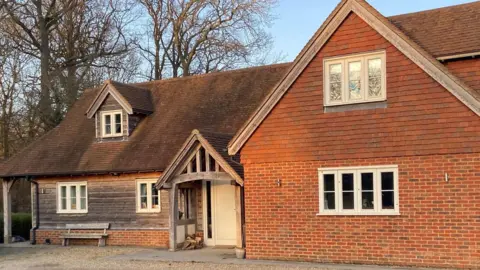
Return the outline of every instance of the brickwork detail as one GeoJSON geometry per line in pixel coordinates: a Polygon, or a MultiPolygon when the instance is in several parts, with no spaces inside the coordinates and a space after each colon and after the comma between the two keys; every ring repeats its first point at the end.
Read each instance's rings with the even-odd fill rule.
{"type": "MultiPolygon", "coordinates": [[[[134,246],[157,247],[167,248],[169,241],[169,234],[168,230],[106,230],[109,235],[106,241],[106,245],[117,246],[134,246]]],[[[41,229],[37,231],[37,244],[44,244],[46,239],[50,239],[51,243],[57,245],[61,244],[60,236],[68,231],[64,230],[47,230],[41,229]]],[[[70,239],[70,245],[98,245],[98,240],[70,239]]],[[[97,233],[100,231],[80,230],[72,230],[72,232],[85,233],[97,233]]]]}

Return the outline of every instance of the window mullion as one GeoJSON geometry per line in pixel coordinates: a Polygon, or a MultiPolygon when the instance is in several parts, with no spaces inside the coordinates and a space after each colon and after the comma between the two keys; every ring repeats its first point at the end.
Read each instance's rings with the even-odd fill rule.
{"type": "Polygon", "coordinates": [[[147,194],[147,209],[150,210],[152,209],[152,201],[151,188],[151,184],[150,182],[146,182],[147,194]]]}
{"type": "Polygon", "coordinates": [[[344,103],[348,102],[348,83],[349,79],[348,75],[348,70],[347,63],[349,63],[345,60],[341,61],[343,77],[342,86],[342,102],[344,103]]]}
{"type": "Polygon", "coordinates": [[[65,185],[66,187],[66,201],[67,199],[66,207],[66,211],[71,211],[71,190],[70,185],[65,185]]]}
{"type": "Polygon", "coordinates": [[[75,185],[76,187],[76,200],[77,210],[81,211],[84,209],[81,209],[81,205],[80,200],[81,202],[81,198],[80,194],[81,196],[80,187],[82,185],[75,185]]]}
{"type": "Polygon", "coordinates": [[[362,195],[361,190],[361,178],[360,171],[356,170],[354,174],[354,206],[355,212],[361,212],[362,210],[361,199],[362,195]]]}

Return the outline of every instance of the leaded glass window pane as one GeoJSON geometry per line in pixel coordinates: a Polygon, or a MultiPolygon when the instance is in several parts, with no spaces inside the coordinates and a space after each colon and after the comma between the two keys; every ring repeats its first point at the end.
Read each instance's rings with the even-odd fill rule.
{"type": "Polygon", "coordinates": [[[349,74],[349,85],[348,83],[349,91],[349,99],[353,99],[354,100],[358,99],[362,99],[361,88],[361,73],[362,65],[360,61],[356,61],[358,62],[351,62],[348,64],[349,74]]]}
{"type": "Polygon", "coordinates": [[[379,59],[372,59],[368,60],[368,96],[371,97],[380,97],[382,94],[382,63],[381,59],[377,58],[379,59]]]}
{"type": "Polygon", "coordinates": [[[330,101],[341,101],[342,99],[342,64],[334,64],[329,66],[329,73],[330,79],[329,77],[330,85],[330,101]]]}

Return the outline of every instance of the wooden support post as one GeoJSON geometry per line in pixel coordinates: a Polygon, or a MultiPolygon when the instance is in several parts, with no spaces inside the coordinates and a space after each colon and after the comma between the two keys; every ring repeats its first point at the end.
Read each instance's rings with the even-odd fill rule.
{"type": "Polygon", "coordinates": [[[11,243],[12,237],[12,226],[11,205],[11,187],[13,186],[14,180],[6,179],[2,179],[3,185],[3,198],[4,226],[4,243],[6,244],[11,243]]]}
{"type": "Polygon", "coordinates": [[[243,247],[242,223],[242,214],[241,193],[241,186],[237,185],[235,187],[235,200],[236,220],[236,248],[238,249],[242,249],[243,247]]]}
{"type": "Polygon", "coordinates": [[[169,251],[176,251],[177,247],[176,246],[176,235],[178,215],[177,213],[178,209],[178,185],[176,184],[172,184],[172,188],[169,191],[169,195],[170,217],[170,222],[169,243],[169,251]]]}

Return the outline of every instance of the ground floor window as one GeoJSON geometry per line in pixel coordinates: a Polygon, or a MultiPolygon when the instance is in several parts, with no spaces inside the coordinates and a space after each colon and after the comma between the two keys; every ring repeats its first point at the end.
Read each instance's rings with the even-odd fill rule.
{"type": "Polygon", "coordinates": [[[342,215],[395,214],[399,214],[398,179],[398,166],[392,165],[390,166],[364,167],[324,168],[319,168],[319,201],[320,215],[342,215]]]}
{"type": "Polygon", "coordinates": [[[160,201],[159,190],[157,190],[155,186],[157,179],[148,180],[138,179],[137,182],[136,196],[137,202],[137,212],[148,212],[146,213],[153,212],[160,212],[161,208],[160,207],[160,201]]]}
{"type": "Polygon", "coordinates": [[[69,182],[67,183],[58,183],[57,186],[58,197],[57,208],[57,213],[87,213],[88,211],[87,182],[69,182]]]}

